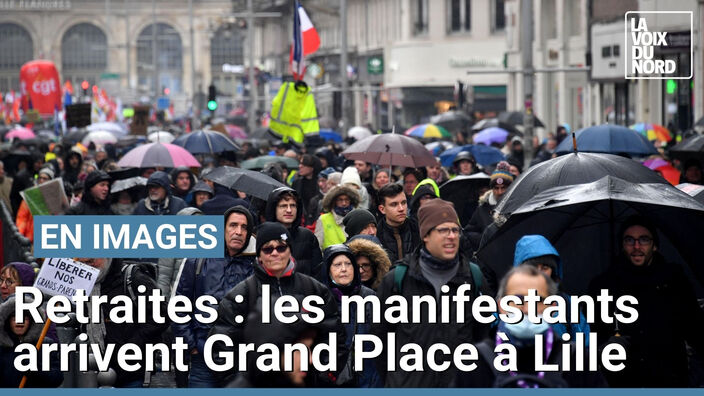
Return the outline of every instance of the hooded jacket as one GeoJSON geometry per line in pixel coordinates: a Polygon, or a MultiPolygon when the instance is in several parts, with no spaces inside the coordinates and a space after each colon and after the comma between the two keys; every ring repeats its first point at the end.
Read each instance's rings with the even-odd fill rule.
{"type": "Polygon", "coordinates": [[[497,204],[492,190],[487,190],[479,199],[479,204],[464,230],[470,242],[472,251],[476,251],[479,246],[483,232],[494,220],[492,216],[492,213],[497,204]]]}
{"type": "Polygon", "coordinates": [[[363,282],[363,284],[373,290],[377,290],[383,278],[389,270],[391,266],[391,262],[387,254],[380,245],[371,241],[360,238],[356,238],[353,240],[348,241],[348,246],[355,257],[363,256],[368,258],[372,267],[372,276],[367,282],[363,282]]]}
{"type": "Polygon", "coordinates": [[[413,191],[413,195],[411,199],[409,204],[410,210],[410,217],[411,217],[417,220],[417,213],[420,206],[420,201],[422,197],[426,195],[430,195],[435,198],[439,198],[439,189],[436,183],[432,179],[426,178],[419,183],[413,191]]]}
{"type": "Polygon", "coordinates": [[[98,202],[90,191],[92,187],[101,182],[111,180],[110,176],[106,173],[102,171],[94,171],[87,176],[84,183],[84,191],[80,202],[74,206],[70,207],[66,212],[67,215],[115,215],[110,206],[111,204],[110,192],[108,194],[103,202],[98,202]]]}
{"type": "MultiPolygon", "coordinates": [[[[241,206],[237,206],[229,209],[225,214],[225,220],[233,213],[243,214],[247,219],[247,237],[244,250],[231,257],[225,249],[224,258],[192,259],[187,259],[181,267],[175,294],[185,296],[193,302],[200,296],[209,295],[220,301],[227,292],[252,274],[255,262],[255,251],[256,239],[252,236],[254,229],[253,219],[248,210],[241,206]]],[[[184,337],[184,342],[188,344],[190,350],[197,349],[202,355],[204,346],[211,325],[202,323],[195,319],[196,314],[203,313],[195,308],[189,322],[184,324],[172,323],[173,334],[177,337],[184,337]]]]}
{"type": "Polygon", "coordinates": [[[174,186],[172,194],[184,200],[185,202],[190,203],[192,194],[190,194],[196,183],[196,179],[189,167],[183,166],[175,168],[171,171],[170,176],[174,186]],[[181,191],[176,188],[176,181],[179,174],[187,173],[189,177],[190,181],[190,186],[189,190],[181,191]]]}
{"type": "MultiPolygon", "coordinates": [[[[254,273],[245,281],[240,283],[227,293],[224,298],[220,301],[217,318],[208,335],[222,334],[231,338],[234,343],[234,347],[226,347],[221,343],[216,343],[213,348],[213,358],[218,361],[217,355],[222,352],[234,352],[238,356],[237,346],[245,340],[244,332],[246,323],[238,323],[234,320],[238,315],[247,319],[252,312],[261,311],[262,303],[262,285],[266,284],[270,286],[271,302],[284,295],[290,295],[301,301],[307,296],[314,295],[321,296],[325,303],[320,307],[324,312],[324,320],[316,325],[318,332],[315,343],[328,342],[330,332],[336,332],[337,347],[336,366],[338,371],[343,368],[346,360],[346,352],[345,343],[346,337],[345,330],[340,320],[336,301],[331,292],[322,284],[313,278],[295,271],[294,266],[279,278],[272,276],[257,262],[254,268],[254,273]],[[235,296],[242,296],[243,300],[239,304],[235,300],[235,296]],[[256,290],[250,290],[250,283],[255,286],[256,290]]],[[[224,381],[228,383],[235,371],[227,373],[223,373],[224,381]]],[[[334,379],[337,373],[330,373],[334,379]]]]}
{"type": "Polygon", "coordinates": [[[62,176],[62,179],[71,185],[75,185],[78,180],[78,177],[82,168],[83,160],[82,152],[77,148],[72,148],[67,154],[64,159],[64,168],[62,176]],[[70,158],[75,155],[78,159],[78,164],[75,168],[71,167],[70,162],[70,158]]]}
{"type": "Polygon", "coordinates": [[[163,202],[158,204],[150,199],[149,197],[143,198],[139,201],[133,213],[135,215],[174,215],[187,206],[185,202],[181,198],[174,196],[171,192],[169,175],[161,171],[157,171],[150,176],[147,182],[147,186],[152,185],[157,185],[164,188],[166,191],[166,196],[163,202]]]}
{"type": "MultiPolygon", "coordinates": [[[[22,343],[36,345],[43,328],[43,323],[36,323],[30,318],[29,328],[23,336],[18,336],[13,333],[10,327],[10,322],[15,313],[15,297],[9,299],[0,305],[0,388],[18,388],[23,376],[27,375],[28,380],[25,386],[33,388],[40,387],[44,388],[59,387],[63,381],[63,374],[60,370],[59,352],[51,352],[50,357],[50,371],[20,372],[15,368],[14,361],[19,354],[14,351],[15,347],[22,343]]],[[[43,345],[52,344],[56,341],[48,336],[44,338],[43,345]]],[[[42,318],[46,319],[46,314],[44,309],[41,305],[38,309],[42,318]]],[[[41,368],[43,360],[40,352],[37,364],[41,368]]]]}
{"type": "Polygon", "coordinates": [[[229,188],[215,182],[214,187],[214,197],[206,201],[201,205],[201,209],[205,215],[223,215],[228,209],[238,205],[247,208],[251,207],[248,202],[240,198],[229,188]]]}
{"type": "MultiPolygon", "coordinates": [[[[375,292],[362,284],[360,273],[355,257],[350,249],[346,245],[341,244],[331,246],[325,250],[324,262],[327,276],[326,283],[338,303],[338,310],[341,310],[341,299],[343,295],[351,296],[356,295],[364,297],[375,295],[375,292]],[[352,263],[353,279],[349,285],[339,285],[334,282],[330,274],[330,268],[334,258],[341,254],[346,255],[352,263]]],[[[353,339],[356,334],[371,334],[372,312],[371,305],[365,304],[365,319],[363,324],[356,318],[357,310],[353,308],[350,313],[350,321],[345,326],[347,336],[345,345],[349,354],[353,344],[353,339]]],[[[344,385],[365,388],[382,386],[383,384],[374,364],[373,361],[366,361],[362,372],[356,374],[356,381],[344,385]]],[[[368,352],[374,349],[368,344],[363,350],[368,352]]],[[[354,365],[353,361],[348,360],[348,365],[354,365]]]]}
{"type": "Polygon", "coordinates": [[[291,253],[295,260],[297,272],[312,276],[318,279],[325,279],[320,277],[321,273],[322,254],[319,243],[312,231],[300,226],[302,215],[302,202],[297,192],[289,187],[280,187],[271,192],[268,197],[265,215],[266,221],[273,222],[277,222],[276,213],[277,206],[283,194],[292,194],[295,198],[297,207],[296,214],[292,224],[288,230],[291,236],[291,253]]]}
{"type": "MultiPolygon", "coordinates": [[[[323,198],[322,203],[323,213],[316,222],[315,229],[315,235],[321,247],[325,248],[325,231],[324,217],[333,218],[338,230],[331,230],[335,232],[340,232],[343,237],[345,236],[343,223],[344,217],[335,213],[334,209],[337,198],[341,195],[347,195],[350,199],[350,203],[353,209],[359,207],[359,196],[356,191],[349,187],[341,185],[337,185],[328,191],[323,198]]],[[[338,243],[344,243],[345,239],[336,242],[338,243]]]]}

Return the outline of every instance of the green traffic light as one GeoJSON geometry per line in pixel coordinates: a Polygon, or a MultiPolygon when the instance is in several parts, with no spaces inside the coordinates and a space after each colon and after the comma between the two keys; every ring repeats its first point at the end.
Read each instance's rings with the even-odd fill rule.
{"type": "Polygon", "coordinates": [[[677,87],[677,83],[672,79],[668,79],[666,82],[666,90],[667,94],[674,94],[676,91],[677,87]]]}
{"type": "Polygon", "coordinates": [[[210,101],[208,101],[207,106],[209,110],[214,111],[217,109],[218,105],[216,101],[212,100],[210,101]]]}

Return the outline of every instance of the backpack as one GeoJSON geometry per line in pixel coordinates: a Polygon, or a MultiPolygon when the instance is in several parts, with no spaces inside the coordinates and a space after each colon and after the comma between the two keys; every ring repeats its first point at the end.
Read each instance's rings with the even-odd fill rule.
{"type": "Polygon", "coordinates": [[[133,285],[136,271],[140,271],[151,279],[154,283],[154,287],[158,287],[156,282],[158,273],[158,268],[157,264],[146,262],[126,262],[121,271],[123,274],[123,278],[124,294],[130,297],[135,303],[137,296],[135,293],[133,285]]]}
{"type": "MultiPolygon", "coordinates": [[[[397,294],[401,294],[402,290],[403,280],[404,280],[408,270],[408,265],[404,262],[398,262],[395,267],[394,272],[394,289],[397,294]]],[[[471,274],[472,279],[478,295],[481,295],[482,279],[483,279],[482,275],[481,270],[478,265],[470,261],[469,266],[471,274]]]]}

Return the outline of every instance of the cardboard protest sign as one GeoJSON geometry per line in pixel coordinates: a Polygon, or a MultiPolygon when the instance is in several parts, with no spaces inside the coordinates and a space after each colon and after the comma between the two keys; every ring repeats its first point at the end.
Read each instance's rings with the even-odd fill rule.
{"type": "Polygon", "coordinates": [[[87,126],[91,124],[91,103],[79,103],[79,104],[66,105],[66,124],[68,128],[73,127],[83,127],[87,126]]]}
{"type": "Polygon", "coordinates": [[[134,106],[134,115],[130,126],[131,134],[136,135],[146,135],[149,117],[149,115],[151,108],[150,106],[138,105],[140,106],[134,106]]]}
{"type": "Polygon", "coordinates": [[[63,214],[69,207],[69,203],[64,188],[62,179],[58,178],[24,190],[19,193],[27,203],[29,209],[33,216],[44,215],[56,215],[63,214]]]}
{"type": "Polygon", "coordinates": [[[77,290],[85,290],[86,295],[90,294],[98,277],[100,270],[79,262],[65,258],[51,258],[44,262],[35,280],[34,287],[49,295],[63,295],[70,298],[74,296],[77,290]]]}

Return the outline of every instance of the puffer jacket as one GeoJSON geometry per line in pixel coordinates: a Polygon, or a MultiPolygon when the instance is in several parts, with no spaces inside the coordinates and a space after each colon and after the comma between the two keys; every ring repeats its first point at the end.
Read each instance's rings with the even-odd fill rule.
{"type": "MultiPolygon", "coordinates": [[[[438,343],[446,344],[452,351],[461,343],[474,343],[484,339],[489,329],[475,321],[471,312],[471,302],[465,303],[463,324],[457,321],[457,304],[450,304],[450,312],[447,317],[454,319],[447,323],[441,323],[442,312],[440,298],[436,298],[435,288],[423,275],[419,262],[421,253],[419,248],[403,260],[408,266],[402,285],[402,291],[396,290],[395,273],[399,267],[393,268],[383,279],[377,293],[382,304],[382,312],[390,307],[382,302],[392,295],[401,295],[409,302],[407,314],[409,318],[413,317],[413,306],[410,302],[414,296],[428,296],[437,300],[436,323],[427,323],[427,309],[421,313],[422,322],[410,325],[389,324],[383,316],[380,324],[372,324],[372,333],[386,341],[388,333],[396,333],[396,360],[401,358],[400,348],[405,344],[416,343],[426,352],[431,345],[438,343]]],[[[387,371],[387,351],[385,350],[377,359],[377,368],[382,376],[386,387],[407,387],[414,388],[447,387],[455,377],[457,370],[452,366],[447,370],[439,372],[433,371],[424,364],[424,375],[401,370],[387,371]]],[[[475,283],[472,277],[468,259],[461,255],[457,274],[446,284],[451,288],[445,295],[455,295],[459,286],[465,284],[472,284],[471,301],[477,295],[475,283]]]]}
{"type": "MultiPolygon", "coordinates": [[[[313,325],[318,331],[315,343],[328,342],[330,332],[336,332],[337,347],[336,366],[338,372],[342,369],[346,361],[346,350],[345,345],[346,335],[344,327],[340,321],[336,300],[328,288],[313,278],[295,271],[295,265],[289,264],[289,269],[279,278],[270,275],[258,262],[250,278],[240,283],[227,293],[220,303],[218,309],[218,317],[211,329],[209,335],[222,334],[231,338],[235,347],[228,348],[221,343],[215,343],[212,351],[213,359],[217,361],[220,353],[227,353],[234,352],[238,356],[237,346],[245,340],[245,329],[247,322],[239,323],[235,321],[235,317],[249,318],[250,314],[261,310],[262,304],[262,285],[266,284],[270,286],[272,302],[282,295],[291,295],[301,302],[306,296],[315,295],[323,298],[324,304],[321,308],[324,312],[324,320],[320,323],[313,325]],[[244,300],[240,303],[235,302],[235,296],[243,296],[244,300]],[[254,282],[257,290],[250,290],[249,282],[254,282]],[[250,293],[256,297],[250,298],[250,293]]],[[[221,373],[221,381],[228,384],[236,372],[221,373]]],[[[337,373],[320,373],[320,377],[334,379],[337,373]]]]}
{"type": "MultiPolygon", "coordinates": [[[[338,305],[338,310],[341,310],[341,300],[343,295],[350,296],[357,295],[364,297],[376,295],[374,291],[362,284],[359,269],[355,257],[348,246],[341,244],[331,246],[325,250],[325,256],[324,261],[327,274],[326,284],[337,301],[338,305]],[[334,258],[341,254],[347,255],[353,265],[353,272],[354,276],[351,284],[343,286],[334,283],[330,275],[330,267],[334,258]]],[[[347,364],[354,365],[354,356],[352,350],[354,336],[358,334],[371,334],[372,312],[371,305],[365,304],[365,316],[364,323],[358,323],[356,309],[351,310],[349,323],[345,324],[346,336],[347,334],[345,345],[349,354],[347,364]]],[[[356,375],[356,380],[347,383],[342,385],[363,388],[381,387],[383,384],[373,361],[368,360],[364,362],[363,370],[356,375]]],[[[370,344],[366,344],[364,348],[365,353],[373,350],[370,344]]]]}
{"type": "Polygon", "coordinates": [[[271,192],[269,195],[265,212],[266,221],[273,222],[277,222],[276,215],[276,209],[282,194],[289,193],[295,196],[297,208],[297,212],[291,227],[288,229],[291,236],[291,253],[296,263],[296,271],[320,279],[322,259],[322,254],[318,240],[313,233],[308,229],[300,226],[302,215],[302,205],[300,197],[296,191],[289,187],[280,187],[271,192]]]}
{"type": "MultiPolygon", "coordinates": [[[[401,238],[404,258],[410,254],[418,247],[421,242],[419,234],[418,224],[414,219],[407,217],[405,221],[398,229],[401,238]]],[[[393,228],[388,225],[384,217],[382,217],[377,224],[377,236],[387,252],[392,265],[399,259],[399,254],[393,228]]]]}
{"type": "MultiPolygon", "coordinates": [[[[37,388],[59,387],[63,381],[63,374],[60,370],[59,353],[54,351],[50,355],[50,371],[27,372],[15,369],[14,360],[20,354],[15,352],[15,347],[20,344],[25,343],[36,345],[43,328],[43,323],[35,323],[30,319],[30,327],[23,336],[17,336],[10,330],[10,319],[14,317],[15,301],[14,297],[9,299],[0,305],[0,388],[18,388],[23,376],[27,375],[26,387],[37,388]]],[[[44,338],[43,345],[52,344],[56,341],[48,337],[44,338]]],[[[37,365],[41,368],[43,354],[39,353],[37,365]]],[[[42,317],[46,318],[44,308],[40,306],[39,311],[42,317]]]]}

